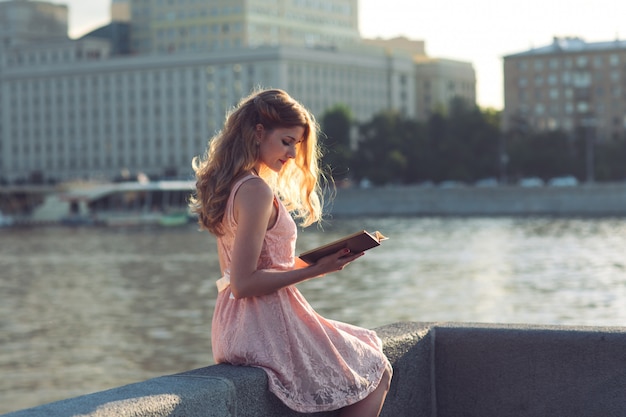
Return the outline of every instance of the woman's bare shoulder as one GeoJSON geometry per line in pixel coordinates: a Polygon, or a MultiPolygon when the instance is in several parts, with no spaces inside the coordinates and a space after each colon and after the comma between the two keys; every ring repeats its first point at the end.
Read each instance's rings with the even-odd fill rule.
{"type": "Polygon", "coordinates": [[[262,179],[258,177],[254,177],[249,179],[242,183],[235,196],[235,200],[243,204],[262,205],[267,204],[271,205],[274,197],[273,192],[267,183],[262,179]]]}

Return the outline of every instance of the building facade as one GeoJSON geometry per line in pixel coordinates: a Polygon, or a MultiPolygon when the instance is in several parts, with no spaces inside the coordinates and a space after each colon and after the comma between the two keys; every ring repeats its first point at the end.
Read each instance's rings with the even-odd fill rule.
{"type": "Polygon", "coordinates": [[[83,35],[80,39],[103,39],[109,41],[111,45],[111,55],[117,56],[122,55],[131,55],[130,42],[131,25],[129,23],[121,21],[112,21],[112,22],[104,26],[98,28],[83,35]]]}
{"type": "Polygon", "coordinates": [[[513,129],[561,130],[575,134],[592,135],[595,141],[622,140],[626,138],[626,41],[617,40],[613,41],[588,43],[579,38],[554,38],[552,44],[504,57],[504,91],[505,107],[503,113],[503,127],[506,132],[513,129]]]}
{"type": "Polygon", "coordinates": [[[415,56],[415,79],[416,91],[415,96],[416,102],[415,107],[417,111],[416,118],[423,121],[428,119],[435,112],[447,112],[451,101],[456,98],[460,98],[471,104],[476,104],[476,75],[472,63],[447,59],[424,57],[415,56]]]}
{"type": "Polygon", "coordinates": [[[358,0],[219,0],[188,2],[180,2],[144,0],[129,0],[133,27],[132,38],[132,49],[138,53],[168,53],[186,51],[211,51],[225,49],[280,45],[319,46],[332,46],[359,41],[358,20],[358,0]]]}
{"type": "Polygon", "coordinates": [[[67,39],[68,27],[68,6],[54,4],[42,1],[16,0],[0,1],[0,47],[8,47],[35,42],[63,39],[67,39]]]}
{"type": "Polygon", "coordinates": [[[130,0],[111,0],[110,13],[112,23],[113,22],[131,22],[131,17],[130,0]]]}
{"type": "Polygon", "coordinates": [[[335,104],[341,103],[350,107],[358,119],[365,120],[381,110],[393,108],[410,115],[414,113],[413,61],[409,55],[393,56],[381,48],[330,50],[280,46],[199,54],[154,55],[111,57],[105,41],[86,38],[60,45],[58,52],[50,45],[43,47],[20,48],[1,61],[0,74],[0,180],[7,183],[64,181],[74,179],[110,180],[125,172],[146,174],[151,178],[191,178],[191,158],[204,152],[208,139],[222,127],[225,113],[256,87],[273,87],[285,89],[318,116],[335,104]],[[20,60],[18,54],[29,57],[20,60]]]}
{"type": "MultiPolygon", "coordinates": [[[[337,104],[348,106],[359,123],[384,110],[397,110],[408,117],[425,119],[434,109],[445,107],[449,98],[460,94],[475,102],[475,76],[470,63],[430,59],[424,53],[424,42],[405,39],[363,41],[358,37],[357,0],[330,1],[324,0],[216,1],[174,2],[159,0],[120,0],[111,5],[122,8],[115,21],[76,40],[61,39],[61,32],[67,31],[67,22],[52,40],[29,42],[27,36],[12,34],[11,41],[0,47],[0,183],[53,182],[80,179],[111,180],[128,171],[132,176],[142,173],[151,178],[191,178],[191,158],[203,153],[209,140],[222,126],[226,112],[255,88],[283,88],[318,116],[337,104]],[[130,23],[124,23],[124,6],[130,6],[130,23]],[[142,53],[131,51],[133,42],[142,53]],[[137,36],[129,41],[129,32],[137,36]]],[[[14,0],[0,4],[38,4],[43,2],[14,0]]]]}
{"type": "Polygon", "coordinates": [[[415,89],[414,96],[416,101],[414,105],[415,113],[411,116],[420,121],[426,121],[435,112],[447,113],[451,101],[456,98],[460,98],[471,104],[476,104],[476,73],[471,63],[462,61],[429,57],[426,53],[425,42],[421,40],[412,40],[405,37],[398,37],[389,39],[363,39],[364,44],[382,47],[391,52],[396,52],[400,51],[412,55],[414,62],[414,81],[415,89]]]}

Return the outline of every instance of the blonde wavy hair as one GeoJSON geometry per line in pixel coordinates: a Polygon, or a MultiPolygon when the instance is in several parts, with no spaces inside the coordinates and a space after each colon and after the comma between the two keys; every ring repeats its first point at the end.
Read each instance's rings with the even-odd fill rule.
{"type": "Polygon", "coordinates": [[[199,226],[217,236],[223,235],[222,222],[231,189],[235,181],[246,173],[251,171],[257,162],[258,150],[255,128],[260,123],[268,131],[281,127],[303,126],[304,130],[303,140],[296,145],[296,156],[284,166],[278,174],[268,169],[262,170],[259,174],[270,186],[288,209],[304,227],[321,220],[323,202],[320,184],[321,173],[318,163],[321,154],[318,144],[318,134],[319,128],[312,114],[283,90],[270,89],[257,91],[242,99],[236,107],[228,113],[223,129],[210,140],[208,148],[202,159],[195,157],[192,162],[196,180],[195,194],[190,197],[190,210],[197,214],[199,226]]]}

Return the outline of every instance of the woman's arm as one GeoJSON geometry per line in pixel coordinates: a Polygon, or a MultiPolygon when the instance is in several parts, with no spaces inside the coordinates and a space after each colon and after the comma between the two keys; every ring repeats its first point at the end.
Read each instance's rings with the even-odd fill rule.
{"type": "Polygon", "coordinates": [[[230,280],[231,292],[235,298],[242,298],[269,294],[281,288],[323,275],[330,272],[340,270],[350,262],[363,255],[363,253],[356,254],[340,251],[321,259],[317,263],[302,268],[285,271],[271,270],[257,270],[257,265],[266,231],[274,218],[273,192],[260,178],[243,183],[234,198],[234,212],[237,223],[237,229],[234,242],[230,268],[230,280]]]}

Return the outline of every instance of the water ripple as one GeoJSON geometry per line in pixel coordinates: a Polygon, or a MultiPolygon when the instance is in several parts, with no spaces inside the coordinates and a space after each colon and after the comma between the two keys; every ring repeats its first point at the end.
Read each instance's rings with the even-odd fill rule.
{"type": "MultiPolygon", "coordinates": [[[[210,325],[219,270],[214,238],[192,226],[187,228],[155,229],[55,228],[1,230],[0,237],[0,373],[0,393],[11,401],[0,401],[0,413],[211,364],[210,325]]],[[[301,231],[297,250],[303,251],[360,229],[379,230],[391,238],[339,273],[300,284],[300,290],[323,316],[371,328],[398,321],[449,321],[624,326],[626,322],[626,219],[492,218],[387,218],[346,219],[325,225],[324,232],[313,228],[301,231]]]]}

